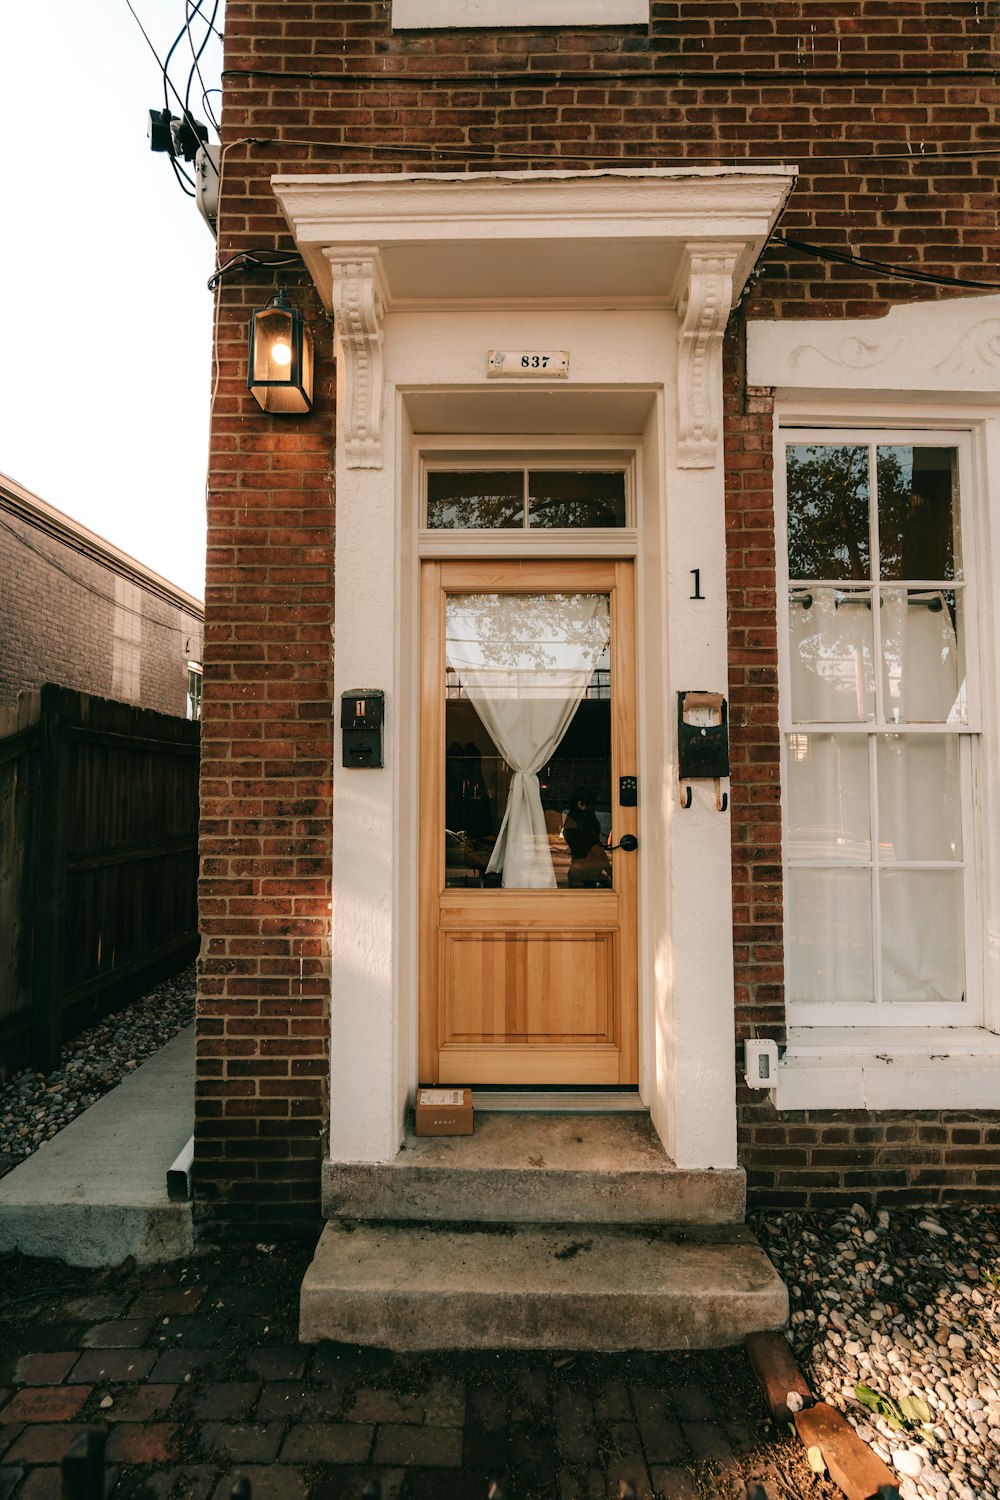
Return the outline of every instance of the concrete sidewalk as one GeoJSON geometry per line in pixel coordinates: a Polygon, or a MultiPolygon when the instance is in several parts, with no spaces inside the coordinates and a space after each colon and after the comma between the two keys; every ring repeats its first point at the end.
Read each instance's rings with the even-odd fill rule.
{"type": "Polygon", "coordinates": [[[131,1255],[139,1263],[172,1259],[190,1254],[193,1244],[191,1205],[168,1200],[165,1174],[193,1132],[195,1027],[191,1024],[139,1068],[0,1181],[0,1252],[53,1257],[77,1266],[115,1266],[131,1255]]]}

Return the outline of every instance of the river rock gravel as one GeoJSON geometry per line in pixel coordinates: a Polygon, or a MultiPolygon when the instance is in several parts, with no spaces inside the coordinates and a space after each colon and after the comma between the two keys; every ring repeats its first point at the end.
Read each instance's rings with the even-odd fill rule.
{"type": "Polygon", "coordinates": [[[788,1284],[792,1310],[788,1338],[816,1397],[840,1409],[859,1434],[895,1471],[903,1500],[1000,1500],[1000,1209],[967,1207],[868,1209],[856,1203],[852,1208],[825,1212],[762,1212],[751,1219],[763,1245],[788,1284]]]}
{"type": "Polygon", "coordinates": [[[0,1177],[12,1169],[128,1075],[194,1018],[196,969],[194,963],[178,975],[155,986],[146,995],[76,1036],[61,1049],[59,1069],[47,1075],[26,1069],[0,1085],[0,1177]]]}

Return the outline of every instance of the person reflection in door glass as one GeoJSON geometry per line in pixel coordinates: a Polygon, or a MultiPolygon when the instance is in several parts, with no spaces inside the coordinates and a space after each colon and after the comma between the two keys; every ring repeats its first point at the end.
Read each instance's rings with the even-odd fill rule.
{"type": "Polygon", "coordinates": [[[601,839],[600,825],[594,810],[595,797],[587,788],[576,788],[570,800],[563,825],[562,834],[572,856],[567,878],[569,886],[579,888],[609,887],[611,883],[611,865],[601,839]]]}

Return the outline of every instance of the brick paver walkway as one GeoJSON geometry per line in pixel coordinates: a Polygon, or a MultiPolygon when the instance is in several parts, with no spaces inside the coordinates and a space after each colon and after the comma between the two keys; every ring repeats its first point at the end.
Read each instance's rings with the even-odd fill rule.
{"type": "Polygon", "coordinates": [[[106,1426],[109,1493],[134,1500],[227,1500],[238,1475],[251,1478],[254,1500],[359,1500],[372,1477],[380,1478],[384,1500],[485,1500],[490,1479],[501,1482],[509,1500],[605,1500],[630,1480],[640,1500],[655,1493],[667,1500],[741,1496],[750,1476],[764,1480],[771,1500],[826,1500],[840,1493],[812,1475],[795,1440],[773,1430],[742,1350],[708,1354],[607,1356],[506,1354],[400,1356],[337,1345],[301,1346],[296,1340],[297,1290],[309,1256],[299,1248],[278,1247],[208,1255],[171,1267],[90,1272],[13,1257],[0,1258],[0,1500],[58,1500],[62,1455],[84,1427],[106,1426]]]}

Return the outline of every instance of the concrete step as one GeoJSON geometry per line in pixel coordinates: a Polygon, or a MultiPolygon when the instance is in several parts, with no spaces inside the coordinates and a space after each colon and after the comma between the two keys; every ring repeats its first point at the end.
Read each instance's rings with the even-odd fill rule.
{"type": "Polygon", "coordinates": [[[46,1256],[84,1267],[117,1266],[129,1255],[141,1263],[171,1260],[191,1254],[194,1245],[191,1203],[170,1201],[167,1189],[167,1171],[192,1134],[194,1112],[195,1030],[193,1024],[173,1038],[121,1083],[0,1180],[0,1253],[18,1252],[31,1256],[46,1256]]]}
{"type": "Polygon", "coordinates": [[[665,1153],[647,1114],[575,1115],[483,1113],[476,1115],[474,1134],[466,1137],[406,1137],[402,1151],[388,1164],[348,1164],[326,1161],[323,1173],[323,1210],[328,1219],[420,1222],[642,1224],[730,1224],[744,1221],[746,1180],[742,1169],[719,1170],[679,1169],[665,1153]]]}
{"type": "Polygon", "coordinates": [[[649,1227],[524,1225],[490,1229],[450,1226],[329,1224],[324,1231],[301,1289],[300,1337],[406,1350],[453,1349],[665,1350],[735,1346],[750,1332],[782,1327],[789,1313],[786,1288],[746,1227],[683,1231],[649,1227]]]}

